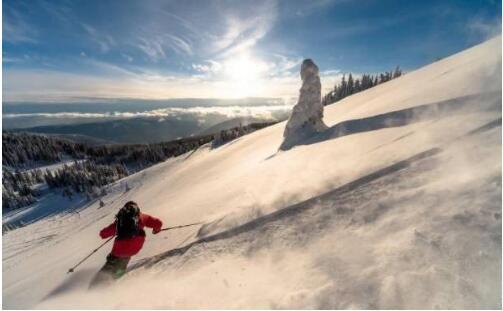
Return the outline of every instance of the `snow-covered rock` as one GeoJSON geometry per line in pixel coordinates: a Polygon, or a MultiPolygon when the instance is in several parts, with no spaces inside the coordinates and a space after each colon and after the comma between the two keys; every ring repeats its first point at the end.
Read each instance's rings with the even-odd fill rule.
{"type": "Polygon", "coordinates": [[[323,105],[321,102],[321,84],[319,76],[319,69],[315,63],[310,59],[305,59],[302,64],[300,74],[302,81],[302,85],[299,92],[299,98],[286,125],[284,133],[284,140],[280,148],[284,150],[288,149],[304,138],[318,132],[324,131],[327,127],[323,121],[323,105]]]}

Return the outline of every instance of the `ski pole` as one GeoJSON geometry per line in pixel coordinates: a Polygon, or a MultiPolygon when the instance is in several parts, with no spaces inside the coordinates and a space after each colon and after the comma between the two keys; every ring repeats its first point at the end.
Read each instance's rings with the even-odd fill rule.
{"type": "Polygon", "coordinates": [[[165,231],[175,229],[191,226],[201,224],[203,223],[199,222],[198,223],[194,223],[190,224],[177,226],[164,228],[159,231],[165,231]]]}
{"type": "Polygon", "coordinates": [[[114,236],[113,236],[107,240],[103,243],[97,248],[95,249],[88,255],[73,267],[69,269],[67,273],[70,273],[75,271],[73,270],[77,267],[91,256],[95,253],[102,247],[114,238],[114,236]]]}

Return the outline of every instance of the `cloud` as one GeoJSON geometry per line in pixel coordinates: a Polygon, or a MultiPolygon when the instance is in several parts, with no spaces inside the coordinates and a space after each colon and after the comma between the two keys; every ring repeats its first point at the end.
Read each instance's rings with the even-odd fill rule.
{"type": "Polygon", "coordinates": [[[138,73],[120,66],[110,63],[97,60],[96,59],[86,58],[85,60],[81,60],[85,65],[91,68],[97,69],[100,76],[118,76],[137,77],[138,73]]]}
{"type": "MultiPolygon", "coordinates": [[[[302,58],[275,54],[270,61],[264,61],[245,54],[242,62],[235,57],[223,62],[211,59],[198,63],[191,63],[192,72],[186,73],[167,72],[130,64],[119,65],[94,59],[85,54],[75,58],[74,62],[92,70],[87,73],[75,73],[52,70],[9,68],[4,68],[4,81],[3,86],[4,100],[9,101],[57,102],[72,101],[76,98],[127,98],[150,99],[187,98],[221,98],[264,97],[287,98],[296,97],[301,82],[298,71],[302,58]]],[[[328,91],[342,75],[338,70],[325,70],[320,73],[324,92],[328,91]]],[[[17,59],[6,58],[7,61],[17,61],[17,59]]]]}
{"type": "Polygon", "coordinates": [[[26,58],[16,57],[3,56],[2,58],[2,62],[5,63],[21,63],[26,61],[26,58]]]}
{"type": "Polygon", "coordinates": [[[296,1],[290,0],[287,5],[284,9],[284,14],[286,18],[292,18],[305,17],[310,15],[321,10],[325,11],[334,5],[345,2],[347,2],[350,0],[326,0],[296,1]]]}
{"type": "Polygon", "coordinates": [[[121,53],[121,56],[129,62],[131,62],[129,63],[133,62],[134,58],[131,56],[125,53],[121,53]]]}
{"type": "Polygon", "coordinates": [[[158,8],[154,13],[152,8],[149,12],[152,16],[152,20],[143,24],[139,30],[135,31],[133,45],[155,63],[168,58],[169,50],[180,56],[185,57],[196,55],[220,60],[247,50],[253,47],[270,31],[276,19],[277,10],[275,1],[252,2],[242,2],[230,4],[225,2],[204,3],[200,10],[208,13],[203,17],[189,19],[176,13],[180,12],[180,6],[169,7],[170,11],[158,8]]]}
{"type": "Polygon", "coordinates": [[[208,79],[227,79],[226,74],[233,72],[231,75],[238,74],[244,76],[258,76],[263,79],[267,79],[271,77],[284,77],[292,74],[292,70],[299,68],[303,58],[297,57],[289,57],[279,54],[274,54],[270,55],[270,60],[266,61],[256,57],[251,52],[244,52],[238,55],[235,55],[223,61],[218,61],[210,59],[199,63],[192,63],[191,68],[195,71],[202,74],[201,78],[208,79]],[[242,62],[249,66],[243,66],[242,62]]]}
{"type": "Polygon", "coordinates": [[[270,30],[274,24],[277,16],[277,1],[245,1],[237,2],[219,1],[217,2],[199,2],[197,9],[205,14],[200,14],[188,9],[189,4],[182,5],[178,2],[166,3],[162,6],[146,4],[139,8],[148,19],[140,21],[140,26],[130,30],[127,37],[128,44],[147,56],[148,60],[156,63],[162,60],[179,60],[174,56],[180,56],[186,59],[195,56],[192,62],[199,62],[203,59],[222,59],[254,47],[270,30]],[[170,57],[170,51],[177,55],[170,57]]]}
{"type": "MultiPolygon", "coordinates": [[[[77,97],[120,98],[136,98],[155,99],[196,97],[203,98],[273,97],[287,98],[296,95],[299,86],[298,67],[303,59],[292,52],[284,53],[266,52],[258,46],[274,26],[278,18],[278,3],[274,1],[250,1],[232,2],[221,1],[198,4],[206,14],[200,14],[188,9],[189,4],[169,3],[147,3],[140,5],[131,4],[129,8],[135,12],[122,27],[118,27],[123,19],[119,18],[115,28],[104,28],[103,24],[84,18],[71,6],[56,10],[54,18],[57,23],[63,23],[65,18],[74,31],[73,35],[84,43],[71,58],[57,60],[54,64],[65,64],[64,69],[44,70],[33,68],[10,66],[4,75],[4,97],[10,101],[66,101],[77,97]],[[103,55],[93,52],[92,46],[103,55]]],[[[42,12],[49,10],[54,5],[44,0],[42,12]]],[[[19,60],[9,57],[3,62],[13,64],[19,60]]]]}
{"type": "Polygon", "coordinates": [[[224,19],[225,31],[221,34],[217,35],[212,47],[212,51],[218,54],[222,57],[226,57],[243,51],[252,47],[270,31],[277,18],[277,5],[276,1],[266,1],[264,2],[253,2],[244,4],[238,12],[229,10],[224,10],[224,19]]]}
{"type": "MultiPolygon", "coordinates": [[[[277,18],[277,1],[217,2],[201,3],[199,9],[207,13],[200,15],[186,8],[191,4],[163,3],[128,4],[135,14],[128,14],[128,23],[121,22],[125,18],[118,18],[114,28],[107,28],[99,21],[80,14],[75,4],[58,6],[48,1],[41,0],[38,10],[53,16],[54,23],[74,31],[71,35],[78,40],[78,60],[73,54],[72,59],[57,59],[59,64],[67,62],[65,69],[48,71],[46,79],[41,78],[43,70],[20,68],[9,77],[5,92],[10,99],[35,98],[40,95],[45,98],[66,98],[76,95],[89,96],[157,98],[176,97],[194,97],[195,89],[203,97],[235,97],[242,93],[241,86],[239,90],[224,76],[226,63],[237,55],[252,54],[260,66],[262,76],[273,76],[284,74],[298,63],[284,57],[265,55],[263,60],[253,55],[253,50],[272,28],[277,18]],[[23,78],[26,83],[12,81],[17,77],[23,78]],[[98,94],[89,94],[91,88],[98,94]],[[93,52],[92,47],[97,51],[108,56],[93,52]]],[[[251,90],[242,96],[268,96],[251,90]]],[[[13,58],[6,61],[14,63],[13,58]]]]}
{"type": "Polygon", "coordinates": [[[185,39],[181,37],[165,33],[167,34],[163,34],[157,35],[156,34],[148,36],[149,35],[142,36],[137,38],[138,42],[136,45],[151,61],[156,62],[167,58],[167,50],[171,50],[178,55],[184,56],[189,55],[193,55],[192,45],[185,39]]]}
{"type": "Polygon", "coordinates": [[[184,29],[188,31],[192,36],[199,37],[201,36],[201,29],[198,29],[193,23],[186,19],[181,17],[180,16],[167,11],[161,10],[160,12],[168,17],[169,20],[174,20],[177,24],[181,25],[184,29]]]}
{"type": "MultiPolygon", "coordinates": [[[[121,98],[156,99],[179,98],[231,98],[236,97],[233,91],[231,82],[223,81],[202,80],[198,77],[184,75],[174,76],[145,71],[137,73],[112,65],[96,63],[110,73],[100,75],[62,72],[47,70],[29,70],[4,68],[3,95],[5,101],[58,102],[72,101],[77,97],[121,98]]],[[[265,95],[265,94],[251,94],[256,96],[265,95]]]]}
{"type": "Polygon", "coordinates": [[[106,53],[110,51],[112,47],[116,45],[116,44],[115,40],[111,36],[107,34],[102,30],[98,30],[95,28],[85,23],[80,23],[80,25],[87,33],[91,39],[92,40],[98,45],[100,50],[102,53],[106,53]]]}
{"type": "Polygon", "coordinates": [[[60,112],[58,113],[22,113],[18,114],[10,113],[6,113],[2,114],[2,118],[11,119],[31,117],[37,117],[58,118],[63,118],[67,119],[76,118],[105,118],[113,116],[111,113],[86,113],[64,112],[60,112]]]}
{"type": "Polygon", "coordinates": [[[502,31],[501,27],[502,23],[501,17],[490,20],[483,18],[479,16],[475,16],[467,22],[466,28],[469,34],[479,40],[481,39],[485,41],[498,35],[501,35],[502,31]]]}
{"type": "Polygon", "coordinates": [[[294,69],[300,70],[300,65],[303,60],[301,57],[289,57],[284,55],[278,54],[272,54],[273,60],[269,64],[269,75],[274,76],[281,76],[290,75],[294,69]]]}
{"type": "Polygon", "coordinates": [[[196,71],[203,74],[209,75],[213,75],[217,74],[222,71],[222,69],[223,65],[220,63],[216,61],[212,60],[208,60],[201,63],[193,63],[191,67],[196,71]]]}
{"type": "Polygon", "coordinates": [[[35,27],[29,23],[25,16],[23,15],[16,9],[10,5],[4,3],[3,26],[3,40],[14,44],[23,43],[30,43],[32,44],[37,43],[37,36],[38,34],[35,27]]]}
{"type": "Polygon", "coordinates": [[[286,116],[292,108],[291,104],[279,102],[275,104],[247,106],[238,106],[234,105],[230,106],[199,106],[185,108],[179,107],[174,107],[158,109],[140,112],[114,112],[114,111],[102,113],[67,112],[49,113],[18,113],[20,114],[9,113],[3,114],[3,118],[10,119],[33,117],[42,118],[79,119],[118,119],[141,118],[154,118],[177,117],[190,115],[197,117],[204,117],[210,115],[219,115],[227,118],[250,117],[265,119],[280,119],[286,116]]]}
{"type": "Polygon", "coordinates": [[[340,74],[342,72],[339,70],[326,70],[321,72],[320,71],[320,76],[327,76],[340,74]]]}
{"type": "Polygon", "coordinates": [[[157,39],[153,38],[155,39],[148,40],[144,38],[139,38],[140,43],[138,44],[138,48],[145,54],[153,61],[156,62],[166,57],[166,55],[163,47],[161,42],[157,39]]]}
{"type": "Polygon", "coordinates": [[[37,3],[44,12],[44,14],[48,15],[55,19],[56,19],[65,24],[73,23],[75,16],[72,15],[72,8],[63,2],[59,1],[57,3],[44,0],[38,0],[37,3]]]}
{"type": "Polygon", "coordinates": [[[188,42],[180,37],[174,36],[176,35],[167,34],[165,35],[168,40],[167,44],[176,52],[180,54],[185,54],[192,55],[193,53],[191,46],[188,42]]]}

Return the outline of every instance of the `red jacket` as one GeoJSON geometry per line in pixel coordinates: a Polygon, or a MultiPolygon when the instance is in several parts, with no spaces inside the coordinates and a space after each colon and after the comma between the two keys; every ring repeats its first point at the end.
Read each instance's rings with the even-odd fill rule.
{"type": "MultiPolygon", "coordinates": [[[[143,245],[145,240],[145,236],[136,236],[130,239],[120,240],[115,239],[111,253],[113,255],[117,257],[130,257],[138,253],[141,249],[143,245]]],[[[153,231],[159,231],[162,227],[162,221],[156,218],[144,213],[140,213],[140,228],[142,229],[145,227],[153,228],[153,231]]],[[[114,236],[116,233],[116,221],[100,231],[100,235],[102,239],[105,239],[114,236]]]]}

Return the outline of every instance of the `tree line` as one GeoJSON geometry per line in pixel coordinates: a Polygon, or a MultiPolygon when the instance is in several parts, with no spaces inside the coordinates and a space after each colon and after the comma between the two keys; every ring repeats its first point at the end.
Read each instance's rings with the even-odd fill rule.
{"type": "Polygon", "coordinates": [[[216,134],[185,138],[167,142],[144,144],[91,145],[53,137],[37,134],[13,132],[2,132],[3,177],[2,206],[4,210],[20,208],[34,203],[43,193],[41,185],[50,190],[56,190],[70,199],[76,194],[85,195],[88,200],[102,196],[106,194],[105,186],[117,180],[155,164],[196,149],[201,145],[214,141],[214,146],[224,143],[275,123],[266,122],[247,125],[221,131],[216,134]],[[74,160],[55,170],[42,170],[35,167],[61,162],[63,160],[74,160]]]}
{"type": "Polygon", "coordinates": [[[220,145],[224,144],[237,138],[245,135],[256,130],[278,123],[276,122],[264,122],[262,123],[253,123],[246,126],[240,126],[233,128],[221,130],[220,132],[215,135],[213,142],[213,147],[217,147],[220,145]]]}
{"type": "Polygon", "coordinates": [[[334,103],[346,97],[351,95],[373,87],[380,84],[384,83],[390,80],[401,76],[403,71],[397,66],[394,71],[386,72],[374,75],[367,74],[363,74],[360,78],[355,79],[350,72],[346,81],[346,76],[344,73],[342,80],[334,86],[334,89],[325,95],[322,100],[323,105],[326,105],[334,103]]]}

